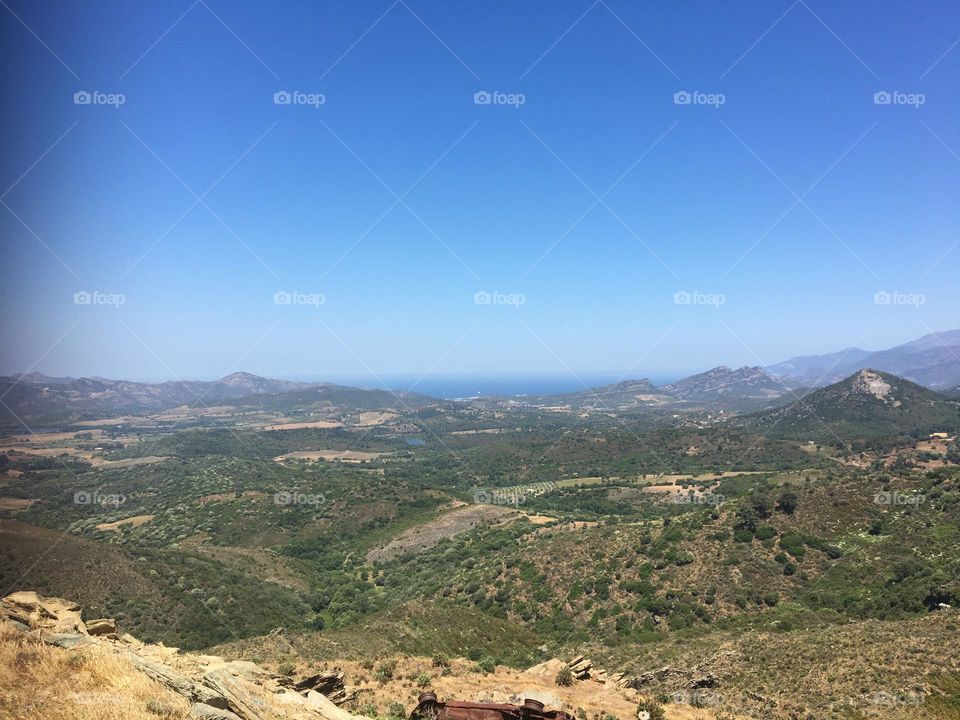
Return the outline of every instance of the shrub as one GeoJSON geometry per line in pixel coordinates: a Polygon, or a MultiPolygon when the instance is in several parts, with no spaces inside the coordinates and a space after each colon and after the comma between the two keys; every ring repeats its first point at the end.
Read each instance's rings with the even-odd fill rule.
{"type": "Polygon", "coordinates": [[[772,526],[766,525],[757,528],[755,532],[755,536],[757,540],[764,541],[776,537],[777,533],[776,529],[772,526]]]}
{"type": "Polygon", "coordinates": [[[798,503],[798,497],[795,492],[787,491],[782,493],[781,493],[777,500],[776,507],[777,510],[786,514],[793,514],[797,507],[798,503]]]}
{"type": "Polygon", "coordinates": [[[571,686],[574,682],[574,677],[569,667],[563,667],[557,674],[555,680],[556,684],[560,686],[571,686]]]}
{"type": "Polygon", "coordinates": [[[426,673],[421,673],[415,677],[415,681],[418,687],[423,688],[427,688],[430,684],[432,679],[430,675],[426,673]]]}
{"type": "Polygon", "coordinates": [[[375,677],[382,683],[388,681],[393,678],[394,673],[396,669],[396,660],[385,660],[380,663],[375,672],[375,677]]]}
{"type": "Polygon", "coordinates": [[[747,543],[753,541],[753,532],[746,528],[739,528],[734,530],[733,537],[736,542],[747,543]]]}
{"type": "Polygon", "coordinates": [[[656,699],[646,699],[639,703],[638,708],[638,717],[645,718],[649,720],[665,720],[666,716],[662,706],[656,699]]]}
{"type": "Polygon", "coordinates": [[[386,717],[395,720],[403,720],[407,715],[405,706],[401,703],[397,702],[393,702],[388,707],[386,717]]]}
{"type": "Polygon", "coordinates": [[[489,674],[495,671],[497,664],[495,660],[488,656],[489,657],[484,657],[479,660],[476,665],[476,669],[480,672],[489,674]]]}

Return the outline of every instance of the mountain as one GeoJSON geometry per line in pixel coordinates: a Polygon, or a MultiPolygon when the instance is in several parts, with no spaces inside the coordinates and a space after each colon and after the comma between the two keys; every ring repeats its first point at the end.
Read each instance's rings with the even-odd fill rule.
{"type": "Polygon", "coordinates": [[[51,377],[38,372],[30,372],[11,376],[0,377],[0,382],[8,382],[12,383],[16,382],[32,384],[65,384],[74,381],[76,378],[68,377],[51,377]]]}
{"type": "Polygon", "coordinates": [[[566,407],[573,409],[589,409],[615,411],[643,410],[664,405],[674,400],[669,394],[658,388],[646,379],[620,381],[614,384],[567,393],[527,397],[523,399],[524,404],[537,406],[566,407]]]}
{"type": "Polygon", "coordinates": [[[766,373],[761,367],[743,367],[734,371],[724,365],[711,370],[685,378],[677,382],[659,388],[682,401],[709,405],[735,411],[754,410],[768,406],[789,391],[782,382],[766,373]]]}
{"type": "Polygon", "coordinates": [[[782,378],[785,383],[796,386],[821,386],[835,382],[861,369],[872,368],[894,374],[935,390],[945,390],[960,384],[960,330],[950,330],[926,335],[916,340],[887,349],[873,352],[854,348],[824,355],[801,356],[766,368],[768,373],[782,378]]]}
{"type": "Polygon", "coordinates": [[[903,435],[918,437],[937,431],[949,431],[960,427],[960,404],[926,388],[892,374],[865,368],[830,386],[816,390],[791,405],[739,418],[733,422],[770,437],[820,441],[829,443],[903,435]]]}
{"type": "Polygon", "coordinates": [[[120,415],[159,411],[183,405],[214,405],[259,394],[277,393],[310,387],[306,384],[265,378],[247,373],[235,373],[215,381],[171,381],[160,383],[147,383],[99,378],[48,378],[38,374],[0,378],[0,424],[12,425],[52,424],[120,415]]]}
{"type": "Polygon", "coordinates": [[[851,368],[872,354],[869,351],[854,347],[850,347],[837,352],[820,355],[797,356],[786,361],[764,368],[768,373],[775,376],[799,385],[822,385],[827,377],[827,383],[834,381],[839,377],[846,376],[837,368],[851,368]]]}
{"type": "Polygon", "coordinates": [[[344,408],[351,410],[381,410],[395,408],[400,409],[417,407],[438,402],[434,398],[412,392],[375,389],[366,389],[327,383],[323,383],[280,392],[253,394],[235,399],[231,404],[244,408],[272,411],[293,412],[306,412],[322,409],[344,408]]]}

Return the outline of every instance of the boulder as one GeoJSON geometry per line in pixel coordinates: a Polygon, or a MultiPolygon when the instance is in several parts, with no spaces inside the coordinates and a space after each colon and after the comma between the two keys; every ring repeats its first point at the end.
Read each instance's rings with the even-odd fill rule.
{"type": "Polygon", "coordinates": [[[96,636],[97,635],[117,634],[117,627],[114,619],[108,619],[107,618],[91,620],[86,622],[86,627],[88,634],[96,636]]]}
{"type": "Polygon", "coordinates": [[[311,690],[321,693],[337,705],[341,705],[353,699],[355,695],[345,687],[343,672],[326,671],[306,677],[294,683],[293,689],[298,692],[304,694],[311,690]]]}
{"type": "Polygon", "coordinates": [[[0,603],[0,617],[12,620],[31,629],[47,630],[56,633],[71,633],[88,634],[81,618],[80,607],[76,603],[59,598],[45,597],[33,591],[20,591],[7,595],[0,603]]]}

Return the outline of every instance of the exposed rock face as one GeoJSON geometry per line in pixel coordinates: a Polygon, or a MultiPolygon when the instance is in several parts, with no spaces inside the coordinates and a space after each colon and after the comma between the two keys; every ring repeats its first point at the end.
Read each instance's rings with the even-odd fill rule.
{"type": "Polygon", "coordinates": [[[93,635],[108,635],[117,633],[116,621],[112,619],[98,619],[85,622],[88,634],[93,635]]]}
{"type": "Polygon", "coordinates": [[[131,666],[185,698],[191,703],[191,717],[201,720],[364,720],[335,705],[353,697],[345,686],[343,673],[324,672],[295,681],[269,672],[252,662],[226,660],[214,655],[184,655],[176,648],[141,643],[128,634],[118,636],[115,620],[103,618],[84,623],[79,605],[63,599],[43,597],[34,592],[17,592],[0,600],[0,621],[47,644],[68,648],[94,645],[114,652],[129,662],[131,666]]]}
{"type": "Polygon", "coordinates": [[[11,594],[4,598],[0,607],[0,615],[33,629],[39,629],[55,633],[75,633],[86,635],[87,631],[81,618],[80,605],[58,598],[47,598],[30,591],[22,591],[11,594]]]}
{"type": "Polygon", "coordinates": [[[346,689],[342,672],[327,671],[307,677],[292,685],[295,691],[305,694],[311,690],[320,693],[337,705],[343,705],[354,698],[354,694],[346,689]]]}

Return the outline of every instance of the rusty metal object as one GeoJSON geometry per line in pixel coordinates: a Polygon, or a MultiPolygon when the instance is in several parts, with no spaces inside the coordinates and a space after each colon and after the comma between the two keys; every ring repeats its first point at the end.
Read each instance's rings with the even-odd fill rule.
{"type": "Polygon", "coordinates": [[[543,703],[530,699],[525,699],[523,705],[456,701],[439,702],[435,693],[425,692],[418,697],[418,704],[410,715],[411,720],[574,720],[573,716],[560,710],[545,710],[543,703]]]}

